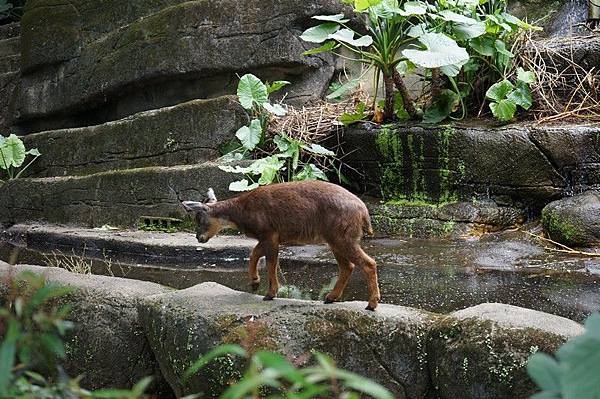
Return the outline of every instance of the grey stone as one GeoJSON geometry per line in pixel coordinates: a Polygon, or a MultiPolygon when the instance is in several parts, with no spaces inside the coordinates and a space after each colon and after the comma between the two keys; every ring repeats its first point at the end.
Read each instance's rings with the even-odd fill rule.
{"type": "Polygon", "coordinates": [[[368,124],[360,128],[353,128],[346,133],[344,139],[348,155],[344,160],[365,174],[361,178],[357,176],[358,185],[356,189],[388,199],[422,200],[438,203],[461,201],[470,201],[474,199],[493,200],[499,205],[540,208],[550,200],[559,197],[566,186],[566,179],[553,165],[546,155],[529,136],[527,126],[513,125],[506,127],[472,127],[460,125],[442,127],[422,126],[397,126],[378,128],[368,124]]]}
{"type": "Polygon", "coordinates": [[[4,278],[27,270],[45,276],[48,282],[74,288],[73,292],[55,301],[54,304],[71,304],[72,308],[68,319],[75,323],[75,329],[68,333],[66,338],[67,356],[62,364],[69,375],[75,377],[83,374],[82,386],[90,389],[105,388],[130,388],[142,378],[146,376],[154,376],[154,382],[151,391],[160,392],[168,397],[169,390],[162,377],[157,363],[148,345],[136,308],[143,297],[168,292],[168,289],[157,284],[124,279],[90,275],[74,274],[62,269],[36,266],[10,266],[0,260],[0,275],[4,278]]]}
{"type": "Polygon", "coordinates": [[[425,396],[428,386],[424,347],[426,331],[436,318],[433,314],[413,309],[382,304],[374,314],[363,310],[365,304],[356,302],[330,305],[307,301],[277,299],[266,303],[259,296],[237,292],[214,283],[204,283],[185,290],[147,298],[139,309],[147,334],[165,376],[178,396],[199,391],[210,397],[216,397],[239,372],[239,364],[229,361],[210,365],[196,376],[185,382],[182,378],[184,371],[198,358],[219,343],[240,343],[252,352],[261,349],[277,350],[296,363],[304,363],[312,349],[330,354],[338,366],[376,380],[392,390],[397,398],[420,398],[425,396]]]}
{"type": "Polygon", "coordinates": [[[582,247],[587,247],[600,245],[600,193],[596,191],[588,191],[581,194],[555,201],[549,204],[543,209],[542,216],[542,220],[545,230],[552,239],[566,245],[582,247]]]}
{"type": "Polygon", "coordinates": [[[265,80],[284,79],[292,81],[287,98],[302,101],[321,97],[334,71],[331,56],[304,57],[301,53],[308,47],[299,38],[300,33],[311,24],[310,15],[339,13],[343,6],[333,0],[315,0],[299,4],[291,1],[225,1],[217,5],[207,2],[178,2],[167,7],[164,2],[135,2],[131,15],[123,18],[124,25],[109,25],[110,31],[94,39],[99,33],[87,34],[88,25],[98,31],[99,21],[110,20],[105,14],[115,12],[109,8],[89,6],[88,1],[78,0],[67,5],[55,5],[53,0],[38,0],[28,7],[22,21],[23,77],[14,110],[19,122],[25,130],[36,131],[64,127],[89,125],[94,118],[103,122],[116,119],[139,111],[166,106],[195,98],[208,98],[234,92],[237,82],[236,73],[252,71],[265,80]],[[87,10],[82,16],[79,9],[87,10]]]}
{"type": "Polygon", "coordinates": [[[525,365],[529,355],[537,351],[552,353],[567,340],[583,332],[583,327],[576,322],[560,317],[536,311],[503,304],[483,304],[470,308],[455,312],[434,325],[429,335],[428,342],[429,365],[433,384],[440,399],[529,398],[537,389],[525,371],[525,365]]]}
{"type": "MultiPolygon", "coordinates": [[[[19,78],[19,72],[10,72],[8,73],[0,74],[0,128],[4,130],[8,128],[12,120],[9,110],[9,103],[11,99],[16,85],[19,78]]],[[[7,134],[3,130],[2,135],[6,136],[7,134]]]]}
{"type": "Polygon", "coordinates": [[[3,25],[0,26],[0,40],[5,39],[9,39],[11,38],[20,36],[20,23],[16,22],[14,22],[9,24],[3,25]]]}
{"type": "Polygon", "coordinates": [[[13,222],[33,220],[97,227],[107,224],[119,226],[135,226],[141,216],[149,216],[183,218],[187,215],[180,202],[184,200],[203,200],[207,189],[213,186],[218,198],[229,198],[233,193],[228,190],[229,183],[239,179],[239,175],[223,172],[213,162],[199,165],[164,167],[152,167],[100,173],[86,176],[18,179],[11,181],[0,187],[0,222],[13,222]]]}
{"type": "Polygon", "coordinates": [[[235,138],[236,131],[250,120],[245,111],[231,95],[211,100],[195,100],[171,107],[139,113],[121,120],[96,126],[52,131],[28,135],[23,137],[26,148],[38,148],[43,155],[28,169],[28,176],[36,176],[40,177],[89,174],[117,169],[128,169],[159,165],[166,166],[197,164],[220,157],[219,147],[235,138]]]}

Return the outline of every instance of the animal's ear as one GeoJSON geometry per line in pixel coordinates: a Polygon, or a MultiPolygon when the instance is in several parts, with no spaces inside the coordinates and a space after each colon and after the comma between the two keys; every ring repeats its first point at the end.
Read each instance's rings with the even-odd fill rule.
{"type": "Polygon", "coordinates": [[[207,211],[209,207],[205,204],[201,202],[189,201],[183,201],[182,204],[184,208],[188,211],[196,212],[197,211],[207,211]]]}
{"type": "Polygon", "coordinates": [[[209,188],[207,192],[207,199],[208,197],[207,203],[211,204],[212,203],[216,203],[217,201],[214,191],[212,188],[209,188]]]}

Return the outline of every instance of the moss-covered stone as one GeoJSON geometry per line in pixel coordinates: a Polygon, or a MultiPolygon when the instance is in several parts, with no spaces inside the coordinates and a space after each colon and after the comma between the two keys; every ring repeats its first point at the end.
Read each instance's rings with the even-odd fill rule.
{"type": "Polygon", "coordinates": [[[538,351],[552,353],[568,339],[582,332],[582,326],[566,319],[508,305],[496,304],[482,304],[453,314],[437,323],[429,332],[428,339],[429,364],[432,374],[432,382],[439,397],[444,399],[459,398],[529,398],[536,390],[535,384],[530,379],[525,369],[528,356],[538,351]]]}
{"type": "Polygon", "coordinates": [[[550,203],[543,209],[542,216],[542,223],[547,234],[554,240],[569,246],[573,246],[586,247],[600,245],[600,194],[595,191],[590,191],[573,197],[563,199],[550,203]]]}

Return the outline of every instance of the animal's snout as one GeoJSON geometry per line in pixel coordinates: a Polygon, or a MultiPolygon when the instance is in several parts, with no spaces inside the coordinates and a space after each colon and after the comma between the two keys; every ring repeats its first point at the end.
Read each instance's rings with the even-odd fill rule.
{"type": "Polygon", "coordinates": [[[197,234],[196,237],[199,243],[205,243],[210,239],[205,235],[201,234],[197,234]]]}

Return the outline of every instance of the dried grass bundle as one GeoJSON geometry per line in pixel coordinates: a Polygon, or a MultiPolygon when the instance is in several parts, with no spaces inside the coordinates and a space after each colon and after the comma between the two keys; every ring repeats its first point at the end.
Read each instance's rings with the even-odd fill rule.
{"type": "Polygon", "coordinates": [[[594,34],[587,37],[574,37],[543,40],[536,40],[531,32],[526,32],[519,40],[519,58],[518,62],[524,69],[535,71],[537,75],[537,81],[532,87],[536,100],[536,106],[532,111],[538,123],[546,123],[570,120],[593,122],[600,122],[600,71],[592,67],[586,67],[578,64],[575,58],[575,44],[599,36],[594,34]]]}
{"type": "Polygon", "coordinates": [[[346,113],[351,113],[355,112],[356,106],[361,102],[367,103],[368,99],[368,95],[362,89],[354,92],[343,101],[339,102],[333,102],[319,101],[310,106],[306,106],[301,108],[295,108],[291,106],[287,106],[287,114],[282,117],[277,117],[270,121],[268,129],[268,133],[272,136],[283,133],[289,137],[295,139],[308,143],[316,143],[324,140],[341,132],[343,125],[339,120],[340,116],[346,113]]]}

